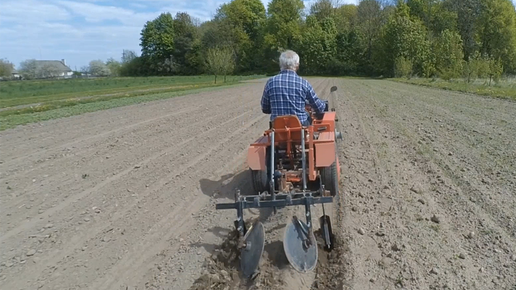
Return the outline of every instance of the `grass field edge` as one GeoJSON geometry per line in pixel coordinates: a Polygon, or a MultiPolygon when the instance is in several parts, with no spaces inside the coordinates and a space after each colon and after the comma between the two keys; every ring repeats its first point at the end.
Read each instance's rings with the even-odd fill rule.
{"type": "Polygon", "coordinates": [[[439,81],[431,83],[431,79],[422,79],[412,80],[397,78],[387,78],[384,80],[392,81],[392,82],[408,84],[418,86],[426,87],[448,91],[460,92],[480,96],[507,100],[512,101],[516,101],[516,91],[510,88],[506,88],[494,87],[495,86],[488,87],[472,84],[469,85],[469,89],[457,87],[458,83],[449,82],[443,81],[439,81]]]}
{"type": "Polygon", "coordinates": [[[200,88],[169,92],[151,92],[148,94],[122,98],[116,98],[94,102],[83,103],[39,112],[30,112],[22,114],[16,114],[0,117],[0,131],[3,131],[25,125],[46,121],[70,117],[88,113],[139,104],[144,103],[169,99],[209,91],[224,89],[246,85],[245,81],[239,81],[236,83],[232,83],[220,85],[216,85],[200,88]]]}

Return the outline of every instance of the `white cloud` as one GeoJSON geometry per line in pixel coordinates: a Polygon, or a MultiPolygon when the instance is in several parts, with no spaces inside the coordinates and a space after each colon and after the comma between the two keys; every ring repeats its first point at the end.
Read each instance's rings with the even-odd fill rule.
{"type": "Polygon", "coordinates": [[[178,12],[185,12],[203,21],[209,20],[220,5],[229,0],[146,0],[136,0],[120,2],[116,1],[90,0],[83,1],[75,0],[1,0],[0,5],[0,58],[6,58],[18,66],[23,60],[31,58],[42,59],[66,59],[72,68],[87,65],[90,60],[95,59],[105,60],[111,57],[119,59],[123,49],[130,49],[140,53],[139,39],[141,30],[146,21],[154,19],[162,12],[169,12],[174,15],[178,12]]]}
{"type": "Polygon", "coordinates": [[[133,25],[140,26],[148,20],[155,16],[156,13],[139,13],[129,9],[119,7],[111,6],[98,5],[90,3],[82,3],[71,1],[58,1],[57,3],[67,8],[77,15],[84,17],[86,21],[94,23],[101,22],[107,20],[117,20],[126,25],[133,25]]]}
{"type": "Polygon", "coordinates": [[[130,3],[129,5],[133,7],[142,9],[147,7],[148,6],[143,4],[137,3],[130,3]]]}
{"type": "MultiPolygon", "coordinates": [[[[178,12],[186,12],[202,21],[211,19],[219,6],[231,0],[126,0],[122,1],[106,0],[0,0],[0,58],[6,58],[17,66],[22,61],[29,58],[44,59],[66,59],[72,69],[87,65],[90,60],[97,59],[106,60],[111,57],[119,59],[123,49],[130,49],[140,53],[139,40],[141,30],[146,21],[153,19],[163,12],[170,12],[173,16],[178,12]]],[[[340,4],[351,3],[357,4],[358,0],[341,0],[340,4]]],[[[315,0],[303,1],[308,9],[315,0]]],[[[270,0],[261,0],[266,9],[270,0]]]]}
{"type": "Polygon", "coordinates": [[[17,23],[22,22],[31,23],[47,21],[61,21],[70,19],[71,15],[68,11],[55,5],[49,4],[43,1],[29,0],[22,0],[20,1],[4,1],[0,2],[0,22],[4,26],[6,22],[13,22],[17,23]]]}

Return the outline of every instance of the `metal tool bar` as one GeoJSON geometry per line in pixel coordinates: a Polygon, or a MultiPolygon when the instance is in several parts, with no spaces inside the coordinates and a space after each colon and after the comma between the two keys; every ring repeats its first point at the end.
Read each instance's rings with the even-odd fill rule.
{"type": "MultiPolygon", "coordinates": [[[[304,200],[308,198],[302,198],[298,199],[292,199],[290,202],[285,199],[280,199],[263,201],[259,201],[258,203],[253,200],[243,200],[239,202],[229,203],[222,203],[216,204],[216,209],[235,209],[241,205],[243,209],[252,208],[282,207],[298,205],[305,205],[308,203],[304,200]]],[[[333,201],[333,197],[319,197],[321,198],[312,197],[310,202],[307,204],[311,205],[313,204],[332,203],[333,201]]]]}
{"type": "Polygon", "coordinates": [[[311,197],[316,198],[335,198],[332,196],[322,196],[318,195],[319,191],[313,191],[315,192],[295,193],[289,194],[281,193],[277,193],[275,199],[274,199],[269,195],[243,195],[239,196],[238,200],[234,201],[242,200],[255,202],[258,198],[261,203],[262,201],[281,200],[298,199],[311,197]]]}

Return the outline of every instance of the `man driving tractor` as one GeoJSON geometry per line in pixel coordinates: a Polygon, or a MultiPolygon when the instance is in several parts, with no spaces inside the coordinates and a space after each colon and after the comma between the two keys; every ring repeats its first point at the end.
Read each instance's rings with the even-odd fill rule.
{"type": "Polygon", "coordinates": [[[311,119],[305,109],[306,104],[310,105],[317,113],[323,113],[327,104],[319,99],[313,88],[308,81],[297,75],[297,71],[299,67],[299,57],[297,53],[291,50],[287,50],[280,54],[279,62],[281,70],[279,74],[269,79],[265,86],[261,101],[261,106],[263,114],[270,114],[270,120],[273,121],[276,117],[286,115],[296,115],[303,126],[307,126],[311,124],[311,119]]]}

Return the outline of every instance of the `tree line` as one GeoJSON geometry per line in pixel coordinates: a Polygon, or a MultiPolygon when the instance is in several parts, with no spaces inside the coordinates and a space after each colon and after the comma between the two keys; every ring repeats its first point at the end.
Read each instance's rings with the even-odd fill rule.
{"type": "MultiPolygon", "coordinates": [[[[47,62],[39,66],[36,59],[28,59],[21,62],[19,69],[15,71],[14,64],[5,59],[0,59],[0,78],[8,80],[11,79],[15,79],[12,74],[15,72],[23,78],[27,80],[34,79],[48,79],[61,77],[63,72],[63,67],[53,62],[47,62]]],[[[119,76],[123,63],[112,58],[110,58],[105,62],[101,60],[94,60],[90,61],[88,66],[84,66],[78,71],[73,71],[73,77],[79,77],[84,75],[101,77],[112,76],[119,76]]],[[[131,52],[124,52],[125,53],[133,53],[131,52]]]]}
{"type": "Polygon", "coordinates": [[[278,71],[278,56],[283,49],[294,49],[301,57],[300,73],[314,75],[413,76],[451,78],[465,76],[469,79],[479,76],[497,78],[503,73],[512,74],[516,72],[516,12],[512,0],[361,0],[358,5],[349,4],[341,5],[336,0],[319,0],[306,10],[302,0],[271,0],[266,9],[260,0],[234,0],[219,7],[213,19],[202,23],[183,11],[173,16],[169,13],[163,13],[145,24],[140,35],[141,56],[134,56],[121,65],[120,75],[191,75],[204,73],[229,74],[274,73],[278,71]]]}
{"type": "Polygon", "coordinates": [[[212,74],[216,75],[239,74],[273,74],[279,70],[278,59],[280,52],[286,49],[294,49],[301,57],[300,73],[307,75],[343,75],[401,77],[410,76],[450,78],[464,77],[469,81],[477,77],[496,79],[503,74],[514,74],[516,70],[516,10],[511,0],[361,0],[358,5],[349,4],[341,5],[338,0],[318,0],[309,7],[305,7],[302,0],[271,0],[266,8],[260,0],[234,0],[219,6],[213,19],[203,22],[182,11],[173,16],[169,13],[163,13],[154,19],[146,22],[140,33],[141,56],[130,50],[124,50],[120,61],[111,58],[105,62],[99,60],[82,69],[83,73],[119,76],[184,75],[212,74]]]}

